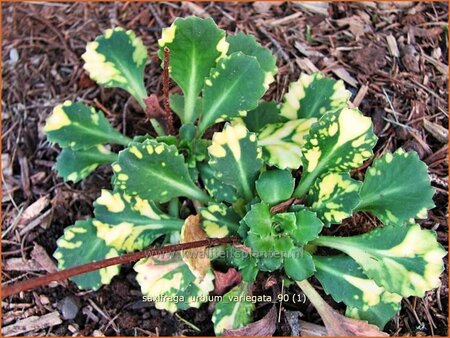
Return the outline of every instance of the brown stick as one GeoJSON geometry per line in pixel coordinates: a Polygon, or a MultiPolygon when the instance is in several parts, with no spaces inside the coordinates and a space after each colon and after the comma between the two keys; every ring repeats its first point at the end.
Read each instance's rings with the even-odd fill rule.
{"type": "Polygon", "coordinates": [[[110,266],[129,263],[140,259],[146,257],[156,256],[173,252],[191,249],[201,247],[208,247],[237,242],[240,238],[236,237],[225,237],[198,241],[180,244],[170,245],[158,248],[151,248],[140,251],[86,264],[70,268],[44,276],[32,279],[10,286],[2,287],[2,299],[20,292],[46,285],[53,281],[61,281],[74,276],[104,268],[110,266]]]}
{"type": "Polygon", "coordinates": [[[170,52],[169,48],[165,47],[164,50],[163,73],[163,103],[165,114],[168,133],[169,135],[173,135],[174,133],[173,118],[169,102],[169,84],[170,80],[169,75],[169,66],[170,52]]]}

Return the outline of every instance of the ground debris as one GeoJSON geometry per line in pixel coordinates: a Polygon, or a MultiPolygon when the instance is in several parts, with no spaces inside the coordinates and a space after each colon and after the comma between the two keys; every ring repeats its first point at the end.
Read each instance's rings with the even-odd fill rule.
{"type": "Polygon", "coordinates": [[[58,312],[59,311],[55,311],[39,317],[37,316],[32,316],[21,320],[15,323],[2,328],[2,334],[5,336],[13,336],[33,331],[47,328],[53,326],[63,323],[58,312]]]}

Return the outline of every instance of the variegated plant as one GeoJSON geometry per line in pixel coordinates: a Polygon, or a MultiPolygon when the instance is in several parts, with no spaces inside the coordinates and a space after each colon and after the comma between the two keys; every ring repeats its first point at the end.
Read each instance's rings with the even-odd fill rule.
{"type": "MultiPolygon", "coordinates": [[[[65,102],[54,109],[44,128],[50,141],[58,143],[62,150],[57,159],[56,170],[66,180],[78,182],[103,164],[110,164],[113,170],[112,189],[103,191],[94,204],[94,217],[67,227],[54,254],[61,269],[142,249],[149,246],[236,235],[242,238],[243,247],[225,246],[210,252],[209,256],[193,258],[183,253],[144,259],[136,264],[137,279],[144,295],[153,299],[157,308],[173,312],[199,306],[213,289],[213,266],[224,258],[217,252],[226,253],[225,263],[240,270],[243,281],[228,292],[216,306],[212,319],[217,334],[251,323],[254,305],[246,301],[232,301],[251,293],[258,271],[272,272],[280,269],[303,290],[323,316],[323,301],[311,289],[306,279],[315,275],[326,293],[347,306],[346,316],[362,319],[382,327],[398,312],[402,297],[423,296],[426,291],[439,286],[445,252],[437,242],[433,231],[421,229],[414,220],[427,217],[427,210],[433,207],[433,194],[426,166],[415,153],[398,150],[375,159],[366,172],[364,182],[352,178],[350,172],[372,158],[377,138],[373,133],[371,119],[349,105],[350,92],[345,89],[343,82],[324,77],[321,73],[304,74],[290,86],[281,104],[260,101],[277,71],[274,56],[251,36],[241,33],[227,36],[212,20],[192,17],[177,20],[168,28],[164,28],[159,43],[159,55],[162,60],[166,51],[170,53],[168,70],[171,78],[179,87],[181,93],[170,95],[170,106],[182,122],[177,135],[167,135],[161,121],[151,120],[157,135],[129,138],[113,129],[103,114],[79,102],[65,102]],[[365,211],[377,217],[385,225],[363,235],[347,237],[321,235],[322,230],[337,224],[357,211],[365,211]],[[207,129],[220,122],[226,122],[209,140],[202,137],[207,129]],[[317,254],[319,246],[338,250],[342,254],[326,256],[317,254]],[[110,151],[110,144],[123,145],[124,149],[118,153],[110,151]],[[200,214],[183,220],[181,215],[200,214]]],[[[119,87],[129,92],[145,110],[147,93],[143,79],[144,69],[148,59],[144,45],[134,32],[116,28],[109,30],[88,45],[83,57],[86,69],[93,80],[107,87],[119,87]]],[[[80,288],[96,289],[109,282],[119,271],[119,266],[92,272],[73,279],[80,288]]],[[[204,250],[194,254],[209,253],[204,250]]]]}

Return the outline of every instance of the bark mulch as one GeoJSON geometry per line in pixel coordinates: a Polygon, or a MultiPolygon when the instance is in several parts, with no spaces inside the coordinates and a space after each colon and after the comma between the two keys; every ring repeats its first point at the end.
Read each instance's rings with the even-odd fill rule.
{"type": "MultiPolygon", "coordinates": [[[[297,79],[300,73],[320,70],[330,76],[343,79],[353,94],[352,101],[367,115],[372,117],[379,140],[375,155],[401,147],[418,152],[421,159],[428,164],[433,185],[436,189],[435,204],[423,226],[436,231],[439,241],[448,249],[447,207],[448,193],[447,139],[448,135],[448,3],[322,3],[318,4],[280,3],[130,3],[3,3],[2,82],[2,283],[9,284],[42,274],[41,263],[48,272],[56,267],[49,257],[56,247],[56,241],[65,227],[92,214],[92,203],[99,195],[100,189],[109,187],[111,170],[103,167],[80,184],[65,184],[52,169],[59,150],[48,142],[42,132],[44,121],[55,105],[66,100],[80,99],[102,110],[117,128],[131,136],[152,131],[133,99],[120,90],[101,88],[92,82],[83,70],[81,56],[87,43],[108,28],[119,25],[136,31],[148,47],[151,61],[146,70],[146,83],[149,93],[161,94],[161,69],[156,55],[157,41],[162,27],[168,26],[177,16],[212,16],[220,27],[230,32],[242,31],[253,34],[278,57],[277,85],[272,85],[266,97],[280,101],[290,82],[297,79]]],[[[2,302],[2,327],[24,319],[29,319],[21,335],[212,335],[211,306],[206,305],[173,315],[142,301],[131,265],[123,267],[120,275],[114,278],[111,284],[95,292],[78,290],[73,283],[55,284],[9,298],[2,302]],[[75,319],[63,319],[63,315],[75,315],[75,319]],[[30,323],[35,316],[38,323],[30,323]]],[[[403,301],[402,309],[384,330],[393,335],[447,335],[448,297],[448,273],[446,264],[441,287],[426,294],[424,298],[410,298],[403,301]]],[[[292,335],[284,311],[300,311],[304,321],[322,324],[312,305],[306,304],[285,304],[276,335],[292,335]]],[[[358,214],[332,231],[342,234],[364,232],[374,226],[375,220],[365,214],[358,214]]],[[[266,281],[267,276],[258,282],[256,293],[266,281]]],[[[257,311],[255,320],[264,315],[263,311],[257,311]]],[[[344,308],[329,300],[336,309],[344,308]]],[[[362,171],[354,171],[355,176],[362,176],[362,171]]]]}

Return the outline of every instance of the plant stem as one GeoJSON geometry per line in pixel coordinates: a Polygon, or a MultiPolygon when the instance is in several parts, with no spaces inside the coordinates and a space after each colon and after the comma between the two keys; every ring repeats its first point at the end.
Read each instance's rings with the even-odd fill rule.
{"type": "Polygon", "coordinates": [[[2,299],[20,292],[46,285],[53,281],[61,281],[71,277],[115,265],[124,264],[138,260],[147,257],[155,256],[185,250],[202,247],[208,247],[237,242],[239,241],[239,237],[227,237],[223,238],[210,239],[186,243],[165,246],[158,248],[151,248],[141,251],[122,255],[115,257],[93,262],[78,266],[37,278],[28,280],[14,285],[2,288],[2,299]]]}
{"type": "Polygon", "coordinates": [[[299,184],[295,190],[292,196],[296,198],[300,198],[304,196],[307,192],[314,181],[316,177],[316,175],[310,174],[311,175],[303,176],[303,174],[299,184]],[[305,178],[306,176],[306,180],[305,178]]]}

